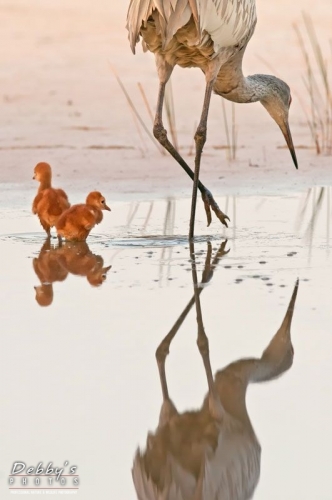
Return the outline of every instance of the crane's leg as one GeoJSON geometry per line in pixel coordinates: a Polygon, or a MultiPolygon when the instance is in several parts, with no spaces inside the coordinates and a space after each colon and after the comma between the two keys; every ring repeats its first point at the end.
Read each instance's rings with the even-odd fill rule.
{"type": "Polygon", "coordinates": [[[169,348],[170,344],[179,329],[174,326],[171,330],[162,341],[158,347],[156,351],[156,357],[158,366],[159,374],[162,390],[163,398],[163,402],[160,413],[159,422],[160,427],[164,426],[171,418],[171,417],[177,413],[177,411],[174,405],[169,396],[169,395],[166,377],[165,366],[166,359],[169,353],[169,348]]]}
{"type": "Polygon", "coordinates": [[[199,175],[201,158],[204,145],[206,141],[207,129],[207,122],[210,103],[214,83],[219,71],[221,64],[217,58],[216,58],[210,62],[210,63],[205,74],[206,78],[206,86],[204,102],[201,116],[199,124],[195,134],[196,153],[195,158],[195,165],[193,189],[192,200],[190,224],[189,237],[191,240],[194,235],[194,230],[196,206],[197,194],[197,189],[199,186],[199,175]]]}
{"type": "Polygon", "coordinates": [[[211,366],[209,352],[209,342],[205,332],[200,301],[200,293],[202,289],[198,287],[197,273],[196,268],[194,244],[192,240],[190,243],[190,248],[192,271],[196,312],[196,316],[198,328],[197,344],[203,361],[209,389],[209,408],[212,416],[219,420],[222,418],[224,411],[214,383],[211,366]]]}
{"type": "MultiPolygon", "coordinates": [[[[194,173],[175,148],[168,139],[166,130],[163,124],[162,115],[166,84],[170,77],[173,70],[172,66],[168,64],[160,54],[156,54],[156,63],[160,82],[155,120],[153,129],[154,135],[161,145],[167,150],[186,172],[193,181],[194,179],[194,173]]],[[[209,226],[212,220],[211,213],[211,209],[213,210],[220,221],[228,228],[227,221],[230,218],[222,212],[214,199],[212,193],[198,180],[196,190],[199,189],[201,193],[207,217],[207,225],[209,226]]]]}
{"type": "MultiPolygon", "coordinates": [[[[156,350],[156,356],[163,397],[163,403],[160,414],[159,426],[164,425],[177,411],[169,396],[166,377],[165,364],[171,343],[193,306],[195,303],[196,307],[198,326],[198,344],[203,360],[207,376],[209,388],[211,392],[210,403],[210,408],[213,414],[216,418],[220,418],[222,411],[219,399],[215,392],[213,379],[209,356],[208,340],[205,334],[203,323],[199,297],[204,288],[197,285],[197,273],[195,265],[195,258],[193,241],[190,244],[190,253],[192,265],[194,288],[194,295],[190,300],[178,318],[169,332],[164,338],[156,350]]],[[[215,257],[211,263],[212,251],[212,245],[208,241],[208,248],[202,280],[201,284],[207,283],[212,278],[214,270],[222,256],[229,252],[224,250],[227,243],[227,239],[221,245],[215,257]]]]}

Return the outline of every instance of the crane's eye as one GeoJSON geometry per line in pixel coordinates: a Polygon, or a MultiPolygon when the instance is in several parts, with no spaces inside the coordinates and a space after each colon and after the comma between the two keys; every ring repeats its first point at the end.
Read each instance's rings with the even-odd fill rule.
{"type": "Polygon", "coordinates": [[[101,203],[104,204],[105,202],[105,200],[101,200],[101,203]]]}

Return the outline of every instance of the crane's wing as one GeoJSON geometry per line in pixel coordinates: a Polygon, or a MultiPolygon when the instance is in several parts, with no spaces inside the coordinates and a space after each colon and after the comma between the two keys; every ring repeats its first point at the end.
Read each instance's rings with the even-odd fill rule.
{"type": "Polygon", "coordinates": [[[127,26],[131,48],[135,53],[135,47],[139,39],[141,26],[146,24],[153,11],[157,11],[159,16],[160,33],[164,48],[179,29],[187,24],[192,15],[197,27],[197,43],[201,42],[207,32],[214,42],[214,50],[216,54],[222,48],[236,45],[247,39],[252,35],[256,22],[256,15],[255,0],[131,0],[127,16],[127,26]]]}
{"type": "Polygon", "coordinates": [[[254,30],[257,21],[255,0],[197,0],[198,7],[199,25],[201,36],[205,30],[211,37],[214,43],[214,50],[216,53],[223,48],[237,45],[246,41],[250,38],[254,30]]]}
{"type": "Polygon", "coordinates": [[[196,5],[196,0],[131,0],[128,11],[127,18],[127,27],[129,34],[129,38],[131,49],[135,54],[135,48],[140,36],[140,31],[142,24],[145,26],[154,9],[159,13],[159,23],[164,47],[177,31],[188,22],[193,12],[191,8],[192,3],[198,20],[196,5]]]}

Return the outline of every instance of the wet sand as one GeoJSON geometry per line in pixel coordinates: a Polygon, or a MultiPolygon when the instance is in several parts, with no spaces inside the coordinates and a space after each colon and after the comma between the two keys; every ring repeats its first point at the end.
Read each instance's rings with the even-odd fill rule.
{"type": "MultiPolygon", "coordinates": [[[[123,95],[108,65],[111,61],[149,126],[150,122],[136,86],[141,81],[154,106],[158,86],[152,57],[146,54],[131,55],[124,30],[126,5],[105,0],[69,2],[44,0],[2,0],[0,8],[4,21],[0,57],[2,135],[0,139],[1,170],[0,231],[2,325],[0,441],[3,452],[0,459],[0,498],[9,498],[8,475],[15,460],[35,466],[40,462],[62,466],[66,460],[78,466],[80,498],[136,498],[131,472],[136,446],[145,447],[147,435],[157,427],[162,397],[154,351],[193,296],[192,265],[187,238],[191,183],[169,156],[162,156],[148,138],[143,146],[123,95]],[[49,248],[43,246],[45,236],[30,209],[36,186],[31,176],[35,163],[48,160],[55,169],[54,183],[66,189],[73,204],[82,200],[90,189],[101,189],[112,209],[88,239],[88,249],[57,249],[55,238],[49,248]],[[39,287],[48,306],[38,305],[35,287],[39,287]],[[102,285],[94,286],[103,273],[102,285]]],[[[262,448],[261,471],[254,499],[331,499],[332,491],[329,479],[329,451],[332,445],[331,422],[331,294],[332,264],[330,246],[331,157],[316,156],[296,94],[306,98],[301,77],[305,69],[291,24],[300,20],[302,10],[310,11],[310,1],[280,2],[275,6],[258,0],[258,28],[246,51],[245,72],[270,72],[259,58],[268,59],[276,72],[292,86],[291,127],[301,169],[296,172],[279,130],[260,105],[236,106],[239,148],[237,162],[227,162],[220,98],[214,97],[209,122],[209,134],[202,161],[202,179],[213,191],[221,207],[232,219],[228,230],[215,221],[207,229],[203,207],[198,204],[195,251],[199,280],[203,272],[210,241],[214,257],[221,243],[227,239],[227,250],[200,296],[213,373],[241,357],[259,357],[281,325],[296,279],[301,279],[291,330],[295,364],[280,379],[251,387],[247,399],[248,413],[262,448]]],[[[192,308],[173,342],[166,366],[170,394],[179,411],[199,408],[207,391],[206,378],[196,343],[197,332],[196,311],[192,308]]],[[[173,87],[180,149],[191,164],[192,137],[205,87],[200,72],[180,70],[174,72],[173,87]]],[[[330,36],[331,16],[329,1],[323,0],[311,12],[323,43],[330,36]]]]}

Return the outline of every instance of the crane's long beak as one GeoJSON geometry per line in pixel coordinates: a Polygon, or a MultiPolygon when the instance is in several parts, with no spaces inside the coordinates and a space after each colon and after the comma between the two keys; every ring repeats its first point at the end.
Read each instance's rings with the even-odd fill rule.
{"type": "Polygon", "coordinates": [[[298,290],[299,283],[299,279],[297,279],[291,299],[285,316],[281,326],[279,330],[283,329],[285,331],[289,331],[291,326],[295,304],[296,299],[298,290]]]}
{"type": "Polygon", "coordinates": [[[279,124],[281,130],[285,138],[288,147],[292,157],[296,169],[298,169],[298,164],[294,146],[288,122],[286,119],[282,124],[279,124]]]}

